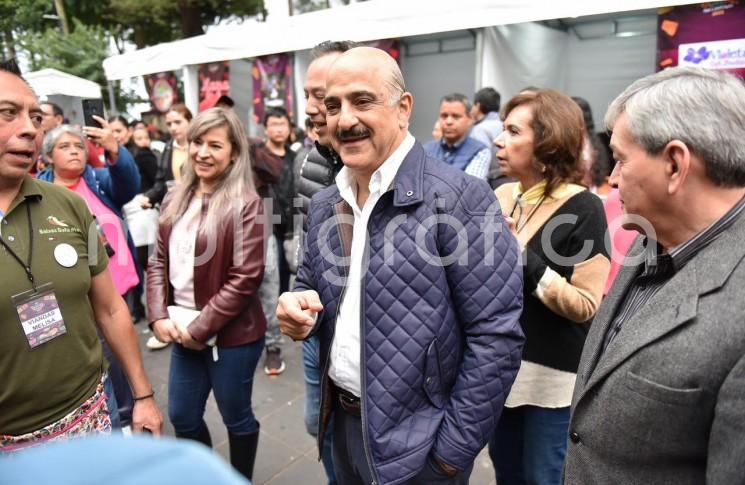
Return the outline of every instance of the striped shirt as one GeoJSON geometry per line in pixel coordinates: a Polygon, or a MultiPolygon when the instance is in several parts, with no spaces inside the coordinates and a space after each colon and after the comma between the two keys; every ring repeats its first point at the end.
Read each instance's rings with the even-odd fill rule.
{"type": "Polygon", "coordinates": [[[646,255],[644,265],[639,266],[635,279],[629,287],[623,302],[619,307],[611,325],[605,336],[603,346],[604,353],[626,322],[634,315],[679,271],[702,249],[712,242],[731,226],[738,218],[745,208],[745,198],[743,198],[723,216],[707,228],[689,240],[675,248],[668,253],[662,253],[661,246],[651,239],[645,238],[644,242],[646,255]]]}

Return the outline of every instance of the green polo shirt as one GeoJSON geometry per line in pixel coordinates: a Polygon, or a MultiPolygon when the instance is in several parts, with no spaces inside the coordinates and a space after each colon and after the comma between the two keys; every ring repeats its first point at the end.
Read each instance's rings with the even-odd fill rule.
{"type": "Polygon", "coordinates": [[[108,259],[96,231],[92,216],[83,200],[72,191],[26,176],[19,193],[0,223],[0,233],[3,239],[22,260],[27,261],[29,246],[29,224],[26,205],[30,207],[33,232],[33,252],[31,269],[37,286],[47,283],[53,283],[60,310],[66,326],[66,333],[31,350],[11,297],[32,289],[23,266],[0,244],[0,388],[0,434],[19,435],[39,429],[63,417],[91,397],[95,390],[105,365],[96,331],[93,312],[88,296],[92,277],[106,270],[108,259]],[[59,244],[70,244],[79,255],[73,267],[65,267],[55,259],[54,250],[59,244]],[[89,256],[89,237],[97,253],[89,256]]]}

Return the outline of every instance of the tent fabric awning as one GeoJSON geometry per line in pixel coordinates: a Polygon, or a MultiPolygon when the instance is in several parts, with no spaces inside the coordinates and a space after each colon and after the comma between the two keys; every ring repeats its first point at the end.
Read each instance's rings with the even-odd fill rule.
{"type": "Polygon", "coordinates": [[[62,95],[83,98],[101,98],[101,91],[100,86],[96,83],[61,71],[54,69],[48,68],[37,71],[28,73],[24,75],[24,79],[30,84],[37,96],[42,97],[56,95],[62,95]]]}
{"type": "MultiPolygon", "coordinates": [[[[570,2],[551,0],[462,0],[458,2],[447,0],[372,0],[335,8],[260,22],[249,22],[239,26],[227,26],[205,35],[163,44],[107,58],[103,63],[108,80],[116,80],[182,68],[183,66],[237,59],[245,59],[270,54],[308,49],[324,40],[352,40],[361,42],[376,40],[542,20],[653,8],[661,5],[660,0],[628,0],[622,3],[606,0],[574,0],[570,2]]],[[[665,6],[691,2],[670,1],[665,6]]]]}

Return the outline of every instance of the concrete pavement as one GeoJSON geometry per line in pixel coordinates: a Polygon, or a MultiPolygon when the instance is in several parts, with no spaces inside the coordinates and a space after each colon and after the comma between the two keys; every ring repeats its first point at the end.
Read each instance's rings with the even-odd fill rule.
{"type": "MultiPolygon", "coordinates": [[[[314,439],[306,432],[303,420],[304,386],[302,371],[302,358],[300,344],[286,341],[283,347],[283,355],[288,369],[278,377],[267,377],[263,371],[263,357],[255,375],[253,394],[253,404],[254,412],[261,425],[259,448],[254,475],[254,485],[323,485],[327,483],[322,465],[317,460],[317,450],[314,439]]],[[[171,347],[153,352],[145,347],[145,342],[150,335],[146,325],[141,323],[136,326],[140,340],[145,366],[154,388],[157,402],[165,418],[165,434],[174,435],[173,429],[167,419],[168,392],[167,387],[171,347]]],[[[227,434],[213,397],[211,394],[206,407],[205,420],[209,427],[216,452],[227,461],[229,456],[227,434]]],[[[470,481],[472,485],[495,485],[494,474],[487,453],[484,449],[477,459],[470,481]]]]}

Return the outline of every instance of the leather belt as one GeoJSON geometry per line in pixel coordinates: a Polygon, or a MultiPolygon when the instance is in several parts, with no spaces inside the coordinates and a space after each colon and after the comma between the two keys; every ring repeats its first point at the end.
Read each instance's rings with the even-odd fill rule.
{"type": "Polygon", "coordinates": [[[356,417],[361,417],[361,403],[360,398],[348,391],[335,385],[332,386],[337,397],[336,399],[343,410],[349,414],[356,417]]]}

